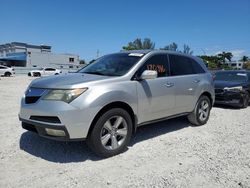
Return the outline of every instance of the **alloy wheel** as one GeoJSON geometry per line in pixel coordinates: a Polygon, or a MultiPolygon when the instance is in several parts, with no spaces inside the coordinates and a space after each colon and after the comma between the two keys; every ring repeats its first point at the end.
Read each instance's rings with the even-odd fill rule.
{"type": "Polygon", "coordinates": [[[100,134],[100,139],[102,144],[105,149],[111,150],[115,150],[119,148],[124,142],[126,139],[128,132],[128,126],[126,120],[121,116],[113,116],[107,120],[104,124],[100,134]]]}
{"type": "Polygon", "coordinates": [[[210,109],[208,101],[204,100],[202,101],[201,101],[198,112],[198,116],[200,121],[204,121],[208,118],[209,114],[209,107],[210,109]]]}

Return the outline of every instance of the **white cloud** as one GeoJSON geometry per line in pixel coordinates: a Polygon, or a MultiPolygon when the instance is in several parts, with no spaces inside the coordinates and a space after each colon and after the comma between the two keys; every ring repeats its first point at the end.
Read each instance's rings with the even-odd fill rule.
{"type": "Polygon", "coordinates": [[[231,53],[232,53],[234,58],[237,59],[241,58],[245,53],[245,50],[241,50],[237,49],[239,50],[232,50],[231,53]]]}

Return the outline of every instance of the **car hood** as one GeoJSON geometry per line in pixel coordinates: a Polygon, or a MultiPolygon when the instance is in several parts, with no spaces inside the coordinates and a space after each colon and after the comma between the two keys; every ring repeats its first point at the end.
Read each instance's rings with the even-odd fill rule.
{"type": "Polygon", "coordinates": [[[31,84],[30,83],[30,87],[41,88],[60,89],[58,88],[64,89],[66,89],[75,88],[73,87],[77,85],[93,81],[95,81],[107,79],[112,77],[96,75],[79,73],[70,73],[68,74],[62,75],[58,75],[40,78],[33,80],[31,84]]]}
{"type": "Polygon", "coordinates": [[[247,84],[244,82],[227,81],[215,80],[214,84],[215,88],[221,88],[230,87],[243,86],[247,84]]]}

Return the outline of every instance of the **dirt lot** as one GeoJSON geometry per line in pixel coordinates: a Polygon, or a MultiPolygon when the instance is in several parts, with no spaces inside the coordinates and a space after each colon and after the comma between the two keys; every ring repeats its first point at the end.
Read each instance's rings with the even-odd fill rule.
{"type": "Polygon", "coordinates": [[[92,154],[83,141],[79,142],[69,143],[50,141],[39,137],[22,129],[18,117],[20,99],[29,83],[32,79],[25,76],[18,76],[9,78],[1,78],[0,83],[0,181],[0,187],[250,187],[250,107],[241,110],[235,109],[217,107],[213,108],[209,122],[205,126],[197,127],[193,127],[187,122],[186,118],[179,118],[152,125],[145,126],[139,129],[131,144],[126,152],[112,158],[104,159],[99,158],[92,154]]]}

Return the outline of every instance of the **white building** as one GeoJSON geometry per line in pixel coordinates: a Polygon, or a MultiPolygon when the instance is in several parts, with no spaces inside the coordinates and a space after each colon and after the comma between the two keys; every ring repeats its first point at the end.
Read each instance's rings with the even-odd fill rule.
{"type": "Polygon", "coordinates": [[[232,62],[229,61],[225,63],[225,64],[234,69],[242,69],[243,67],[243,62],[237,61],[230,61],[232,62]]]}
{"type": "Polygon", "coordinates": [[[79,66],[79,57],[78,55],[70,54],[56,54],[51,52],[51,46],[43,45],[33,45],[24,43],[16,42],[13,42],[9,43],[0,45],[0,64],[3,64],[8,66],[21,67],[25,67],[29,68],[36,67],[45,67],[50,66],[48,67],[63,68],[74,68],[79,66]]]}

